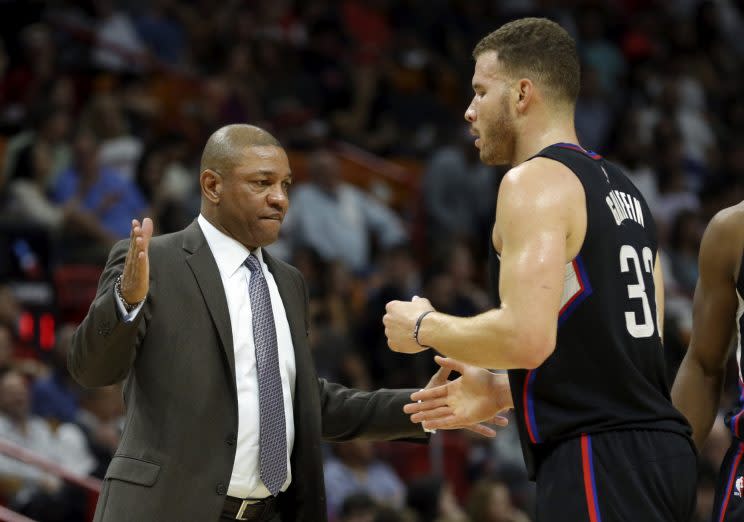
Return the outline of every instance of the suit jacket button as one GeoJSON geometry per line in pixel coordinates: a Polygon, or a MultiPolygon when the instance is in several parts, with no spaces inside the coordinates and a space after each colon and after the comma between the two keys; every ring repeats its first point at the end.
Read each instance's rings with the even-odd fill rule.
{"type": "Polygon", "coordinates": [[[236,443],[236,437],[237,436],[230,434],[226,440],[227,445],[232,446],[236,443]]]}
{"type": "Polygon", "coordinates": [[[218,483],[216,489],[217,494],[221,496],[224,496],[226,493],[226,488],[224,484],[222,483],[218,483]]]}

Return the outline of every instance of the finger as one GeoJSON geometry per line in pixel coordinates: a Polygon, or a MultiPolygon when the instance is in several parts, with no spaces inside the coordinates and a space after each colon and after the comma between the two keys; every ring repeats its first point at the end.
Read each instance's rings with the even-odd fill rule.
{"type": "Polygon", "coordinates": [[[484,425],[480,424],[475,424],[477,425],[465,426],[464,429],[471,431],[483,436],[491,438],[495,437],[498,433],[496,431],[484,425]]]}
{"type": "Polygon", "coordinates": [[[441,384],[445,384],[448,380],[451,370],[447,368],[441,367],[435,374],[432,379],[441,384]]]}
{"type": "Polygon", "coordinates": [[[143,250],[146,254],[148,248],[150,239],[152,238],[154,227],[152,219],[148,217],[143,220],[141,228],[143,241],[143,250]]]}
{"type": "Polygon", "coordinates": [[[398,301],[391,301],[387,303],[385,308],[386,312],[386,313],[390,313],[393,307],[395,307],[396,303],[398,303],[398,301]]]}
{"type": "Polygon", "coordinates": [[[453,413],[451,408],[447,406],[441,406],[428,410],[419,412],[411,415],[411,420],[415,422],[419,422],[440,419],[453,416],[453,413]]]}
{"type": "Polygon", "coordinates": [[[499,416],[494,416],[494,417],[488,420],[487,422],[491,424],[494,424],[501,427],[505,427],[509,424],[509,420],[507,417],[499,416]]]}
{"type": "Polygon", "coordinates": [[[432,410],[436,408],[445,407],[451,407],[447,402],[446,397],[442,399],[437,399],[430,401],[420,401],[409,403],[404,406],[404,411],[407,413],[412,414],[420,412],[432,410]]]}
{"type": "Polygon", "coordinates": [[[441,418],[428,420],[421,422],[422,426],[427,429],[459,429],[463,427],[462,423],[458,419],[454,414],[452,414],[441,418]]]}
{"type": "Polygon", "coordinates": [[[455,371],[461,374],[465,371],[466,367],[465,364],[455,359],[440,356],[436,354],[435,358],[435,362],[443,368],[447,368],[451,371],[455,371]]]}
{"type": "Polygon", "coordinates": [[[444,385],[431,388],[420,390],[416,392],[412,393],[410,397],[412,401],[427,401],[447,396],[447,385],[444,385]]]}

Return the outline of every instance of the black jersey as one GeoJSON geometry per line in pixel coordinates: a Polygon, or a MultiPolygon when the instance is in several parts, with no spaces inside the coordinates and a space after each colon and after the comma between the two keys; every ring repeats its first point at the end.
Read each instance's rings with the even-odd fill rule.
{"type": "MultiPolygon", "coordinates": [[[[587,229],[581,250],[574,260],[566,265],[563,296],[555,351],[538,367],[532,370],[509,370],[509,377],[522,445],[530,475],[534,477],[542,454],[562,440],[581,435],[621,429],[647,429],[673,431],[689,437],[692,431],[685,419],[672,405],[666,375],[664,355],[658,327],[653,276],[657,252],[655,223],[641,194],[617,166],[598,155],[572,144],[556,144],[546,148],[536,155],[560,162],[573,171],[583,186],[586,197],[587,229]]],[[[499,258],[492,247],[489,268],[492,290],[498,304],[499,258]]]]}
{"type": "Polygon", "coordinates": [[[727,415],[726,422],[735,438],[740,440],[744,440],[744,380],[742,380],[742,339],[744,332],[744,255],[743,253],[739,272],[736,283],[736,291],[738,303],[736,319],[736,355],[739,380],[739,403],[738,407],[727,415]]]}

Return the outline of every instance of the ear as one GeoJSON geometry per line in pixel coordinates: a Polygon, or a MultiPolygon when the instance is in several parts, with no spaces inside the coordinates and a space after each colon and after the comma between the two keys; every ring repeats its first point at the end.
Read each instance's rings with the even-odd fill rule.
{"type": "Polygon", "coordinates": [[[206,199],[215,204],[218,204],[220,200],[223,187],[223,180],[221,175],[210,169],[206,169],[200,173],[200,185],[202,194],[206,199]]]}
{"type": "Polygon", "coordinates": [[[535,95],[535,87],[531,80],[527,78],[522,78],[517,83],[517,106],[516,104],[517,111],[521,113],[527,110],[527,108],[535,95]]]}

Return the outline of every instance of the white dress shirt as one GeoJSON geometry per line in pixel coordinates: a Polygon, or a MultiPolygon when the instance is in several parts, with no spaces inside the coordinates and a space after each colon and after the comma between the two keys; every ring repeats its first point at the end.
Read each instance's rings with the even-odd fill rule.
{"type": "MultiPolygon", "coordinates": [[[[238,402],[238,431],[235,461],[227,494],[233,497],[259,499],[269,497],[270,493],[260,478],[259,459],[259,410],[258,387],[251,307],[248,289],[250,271],[243,263],[251,252],[237,241],[218,230],[200,214],[198,221],[217,264],[225,292],[230,318],[235,360],[235,367],[238,402]]],[[[276,331],[287,434],[287,478],[281,490],[285,491],[292,480],[289,459],[293,448],[294,432],[293,401],[296,371],[293,345],[286,313],[275,281],[263,259],[260,247],[253,252],[260,262],[270,293],[276,331]]],[[[125,321],[132,321],[141,307],[140,306],[127,315],[120,301],[119,308],[125,321]]]]}

